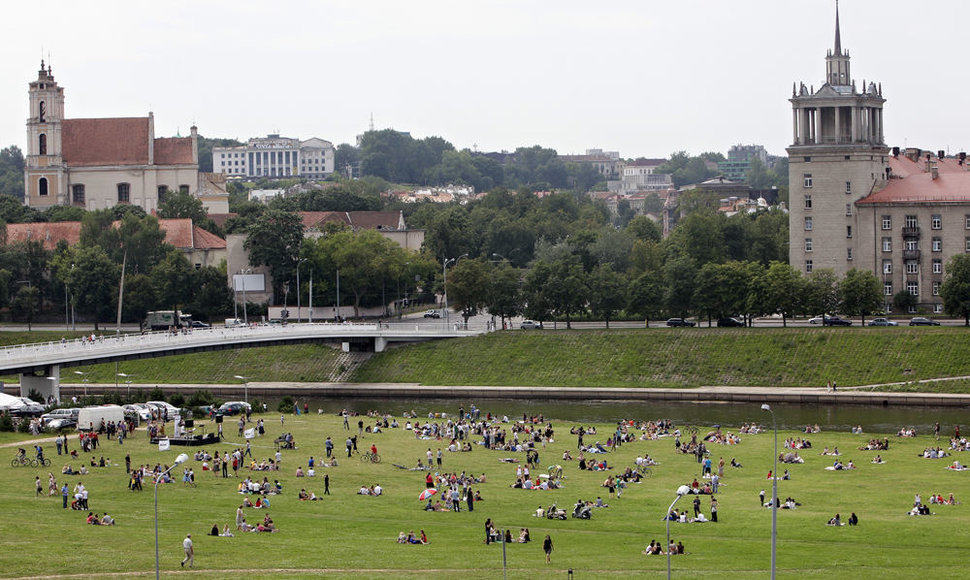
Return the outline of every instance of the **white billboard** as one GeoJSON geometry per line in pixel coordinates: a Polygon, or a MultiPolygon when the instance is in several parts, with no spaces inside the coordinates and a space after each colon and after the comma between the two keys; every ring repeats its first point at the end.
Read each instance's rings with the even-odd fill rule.
{"type": "Polygon", "coordinates": [[[265,278],[263,274],[233,274],[233,287],[236,292],[265,292],[265,278]]]}

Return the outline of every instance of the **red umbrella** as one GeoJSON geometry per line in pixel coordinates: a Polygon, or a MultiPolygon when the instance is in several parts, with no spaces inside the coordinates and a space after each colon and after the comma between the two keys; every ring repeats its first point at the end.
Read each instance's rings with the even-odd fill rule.
{"type": "Polygon", "coordinates": [[[437,493],[437,489],[431,488],[423,491],[419,496],[419,501],[424,501],[428,499],[437,493]]]}

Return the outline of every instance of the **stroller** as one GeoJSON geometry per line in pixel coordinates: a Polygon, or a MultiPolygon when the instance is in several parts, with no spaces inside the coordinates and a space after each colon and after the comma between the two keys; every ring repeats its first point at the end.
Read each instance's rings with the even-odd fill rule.
{"type": "Polygon", "coordinates": [[[546,512],[547,519],[557,520],[566,520],[567,516],[565,510],[558,509],[555,503],[550,506],[546,512]]]}
{"type": "Polygon", "coordinates": [[[572,514],[573,518],[589,520],[590,518],[591,520],[592,508],[584,502],[580,501],[576,505],[572,514]]]}

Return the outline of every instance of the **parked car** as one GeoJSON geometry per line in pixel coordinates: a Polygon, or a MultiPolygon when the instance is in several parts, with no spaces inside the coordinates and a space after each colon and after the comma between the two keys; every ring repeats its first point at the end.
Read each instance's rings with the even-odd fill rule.
{"type": "Polygon", "coordinates": [[[60,409],[55,409],[40,416],[41,423],[46,426],[50,421],[61,419],[72,419],[76,421],[80,408],[64,408],[60,409]]]}
{"type": "Polygon", "coordinates": [[[221,405],[216,411],[218,413],[224,415],[237,415],[245,412],[252,407],[247,402],[234,401],[230,401],[221,405]]]}
{"type": "Polygon", "coordinates": [[[666,321],[666,326],[671,327],[694,327],[696,323],[692,321],[689,321],[683,318],[671,318],[666,321]]]}
{"type": "Polygon", "coordinates": [[[145,404],[139,404],[129,404],[123,405],[123,410],[127,413],[131,412],[136,414],[139,417],[140,421],[149,421],[151,418],[151,410],[149,406],[145,404]]]}
{"type": "Polygon", "coordinates": [[[441,319],[441,311],[434,309],[430,309],[424,312],[424,318],[428,318],[441,319]]]}
{"type": "Polygon", "coordinates": [[[146,401],[148,406],[161,410],[163,415],[169,420],[176,415],[180,414],[180,409],[164,401],[146,401]]]}
{"type": "Polygon", "coordinates": [[[823,316],[815,316],[817,317],[810,318],[808,321],[809,324],[815,325],[820,324],[824,324],[824,321],[825,317],[823,316]]]}
{"type": "Polygon", "coordinates": [[[890,320],[886,318],[874,318],[867,324],[870,326],[898,326],[897,322],[890,320]]]}
{"type": "Polygon", "coordinates": [[[190,323],[192,328],[205,329],[210,328],[210,325],[204,322],[194,320],[190,323]]]}
{"type": "Polygon", "coordinates": [[[828,326],[852,326],[852,320],[843,319],[837,316],[831,316],[829,317],[825,317],[823,321],[823,325],[828,326]]]}
{"type": "Polygon", "coordinates": [[[923,317],[915,317],[910,320],[909,325],[912,326],[938,326],[941,324],[937,321],[923,317]]]}
{"type": "Polygon", "coordinates": [[[533,329],[543,329],[543,326],[541,322],[530,320],[523,320],[520,325],[520,329],[524,330],[533,329]]]}
{"type": "Polygon", "coordinates": [[[731,317],[721,318],[717,320],[717,327],[744,327],[745,323],[735,318],[731,317]]]}

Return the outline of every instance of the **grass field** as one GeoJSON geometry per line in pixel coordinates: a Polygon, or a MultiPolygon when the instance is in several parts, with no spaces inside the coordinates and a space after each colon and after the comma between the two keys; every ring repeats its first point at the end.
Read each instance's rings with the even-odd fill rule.
{"type": "MultiPolygon", "coordinates": [[[[483,523],[488,517],[517,536],[520,528],[529,527],[533,543],[507,545],[509,578],[561,577],[572,567],[575,578],[662,577],[666,570],[666,558],[640,555],[651,539],[664,541],[664,514],[678,486],[701,474],[694,457],[676,454],[670,438],[626,444],[606,456],[617,474],[639,454],[648,453],[661,463],[643,483],[631,485],[609,508],[596,510],[592,520],[551,521],[530,516],[537,506],[555,503],[568,510],[577,499],[605,498],[604,472],[579,472],[575,462],[560,462],[563,449],[577,450],[569,425],[553,420],[556,440],[541,451],[541,464],[562,463],[567,477],[562,491],[528,491],[509,488],[515,467],[499,460],[515,453],[486,450],[476,445],[472,453],[445,453],[443,470],[488,475],[487,483],[473,486],[484,498],[471,513],[425,513],[417,497],[424,487],[424,473],[396,469],[392,464],[413,465],[430,448],[446,447],[448,442],[419,440],[402,428],[363,437],[360,450],[375,442],[384,460],[380,465],[364,464],[343,452],[346,433],[339,418],[329,415],[287,416],[281,428],[279,415],[268,414],[266,438],[254,440],[256,459],[272,456],[272,439],[284,429],[295,434],[298,449],[283,452],[283,470],[257,474],[282,481],[285,489],[268,510],[246,510],[249,522],[269,513],[281,530],[274,534],[240,534],[231,539],[205,536],[212,525],[231,523],[242,498],[236,491],[238,480],[213,477],[192,460],[199,487],[165,484],[158,491],[162,574],[180,573],[181,539],[191,532],[196,545],[196,567],[191,577],[216,578],[242,574],[249,578],[329,576],[339,578],[501,577],[502,545],[484,545],[483,523]],[[340,466],[320,469],[318,478],[296,479],[294,469],[324,455],[323,439],[333,435],[340,466]],[[317,502],[299,502],[296,495],[302,486],[322,496],[324,471],[330,472],[332,494],[317,502]],[[431,544],[411,546],[394,543],[399,532],[425,529],[431,544]],[[361,497],[354,493],[361,484],[384,486],[386,497],[361,497]],[[549,533],[555,544],[552,565],[544,564],[540,540],[549,533]]],[[[935,443],[930,436],[900,440],[891,435],[884,466],[869,463],[875,452],[856,451],[868,436],[824,432],[809,436],[815,449],[801,451],[805,464],[791,466],[792,480],[779,482],[779,496],[792,496],[803,504],[797,511],[779,511],[779,577],[808,577],[955,578],[965,576],[965,547],[970,539],[966,512],[970,505],[933,506],[934,516],[907,517],[915,493],[951,493],[970,503],[970,474],[944,470],[949,461],[917,458],[922,449],[935,443]],[[855,471],[825,472],[832,458],[818,455],[823,446],[838,447],[859,466],[855,471]],[[836,513],[860,515],[859,527],[826,527],[825,522],[836,513]]],[[[149,578],[155,570],[151,487],[140,493],[128,491],[122,457],[130,452],[133,464],[170,462],[181,449],[161,453],[148,445],[143,429],[122,446],[107,440],[98,452],[123,466],[95,469],[87,476],[59,475],[66,458],[57,456],[52,443],[44,444],[59,484],[83,482],[89,489],[91,510],[110,513],[119,521],[116,527],[86,526],[83,513],[62,509],[60,498],[34,497],[34,476],[41,476],[46,491],[46,469],[10,468],[11,447],[0,459],[0,578],[122,573],[149,578]]],[[[712,460],[737,458],[743,469],[726,468],[720,495],[719,524],[671,524],[672,539],[683,541],[689,554],[672,558],[675,577],[765,578],[769,563],[770,511],[758,505],[758,491],[772,492],[766,477],[772,461],[771,433],[743,436],[740,446],[711,445],[712,460]]],[[[217,447],[222,452],[241,442],[229,425],[230,440],[217,447]]],[[[753,404],[751,421],[766,421],[766,414],[753,404]]],[[[605,441],[611,426],[600,425],[596,440],[605,441]]],[[[9,444],[25,436],[4,433],[0,443],[9,444]]],[[[678,508],[691,508],[691,495],[679,501],[678,508]]],[[[702,496],[702,511],[709,516],[709,497],[702,496]]],[[[780,433],[779,441],[797,433],[780,433]]]]}

